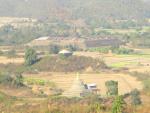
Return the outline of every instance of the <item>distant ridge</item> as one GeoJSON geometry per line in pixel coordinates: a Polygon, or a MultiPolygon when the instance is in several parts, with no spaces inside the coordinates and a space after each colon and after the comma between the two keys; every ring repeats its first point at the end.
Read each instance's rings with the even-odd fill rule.
{"type": "Polygon", "coordinates": [[[12,0],[0,0],[0,16],[6,16],[25,17],[31,17],[43,19],[48,18],[57,18],[57,19],[61,18],[74,19],[81,18],[85,20],[93,18],[95,19],[98,18],[110,19],[108,18],[121,19],[133,19],[146,18],[150,18],[150,10],[149,5],[150,7],[150,1],[147,0],[147,3],[141,0],[12,0]]]}

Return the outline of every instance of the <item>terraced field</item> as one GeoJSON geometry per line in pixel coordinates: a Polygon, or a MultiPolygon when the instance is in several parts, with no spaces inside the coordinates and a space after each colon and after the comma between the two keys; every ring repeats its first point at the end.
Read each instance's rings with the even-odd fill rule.
{"type": "Polygon", "coordinates": [[[9,58],[0,56],[0,64],[7,64],[11,63],[16,64],[22,64],[24,62],[24,58],[9,58]]]}

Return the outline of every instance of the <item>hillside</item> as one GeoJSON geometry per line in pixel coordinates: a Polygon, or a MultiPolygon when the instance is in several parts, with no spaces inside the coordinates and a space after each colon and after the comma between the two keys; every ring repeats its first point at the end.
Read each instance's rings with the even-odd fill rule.
{"type": "Polygon", "coordinates": [[[45,19],[46,18],[68,18],[66,19],[75,18],[81,18],[86,20],[91,19],[106,18],[125,19],[131,18],[133,19],[150,17],[149,1],[146,2],[139,0],[107,0],[109,1],[103,0],[94,0],[90,1],[86,0],[13,0],[13,3],[12,0],[0,0],[0,16],[8,16],[27,17],[33,17],[45,19]]]}
{"type": "Polygon", "coordinates": [[[108,68],[104,62],[98,59],[93,59],[89,57],[75,56],[74,56],[67,58],[61,58],[57,56],[52,56],[54,57],[47,57],[40,60],[39,62],[32,66],[32,68],[36,69],[40,71],[45,71],[62,72],[70,72],[87,71],[95,71],[108,69],[108,68]]]}

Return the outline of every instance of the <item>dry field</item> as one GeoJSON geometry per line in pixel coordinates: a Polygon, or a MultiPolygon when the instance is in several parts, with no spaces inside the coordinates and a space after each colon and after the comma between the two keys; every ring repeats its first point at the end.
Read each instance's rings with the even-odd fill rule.
{"type": "MultiPolygon", "coordinates": [[[[122,74],[106,73],[96,74],[90,73],[86,73],[88,74],[80,74],[80,79],[83,80],[84,83],[96,83],[98,87],[100,90],[101,95],[105,95],[106,94],[106,90],[105,83],[106,81],[113,80],[118,81],[119,85],[119,94],[122,94],[130,92],[131,90],[136,88],[140,90],[142,89],[142,84],[141,82],[136,80],[136,78],[132,77],[129,75],[122,74]]],[[[57,87],[63,89],[64,91],[69,89],[72,85],[72,84],[76,77],[76,74],[74,73],[67,73],[69,74],[61,73],[40,73],[38,74],[28,74],[28,75],[26,74],[23,76],[28,77],[37,78],[47,80],[49,80],[55,83],[56,83],[57,87]]]]}
{"type": "Polygon", "coordinates": [[[24,58],[9,58],[1,56],[0,57],[0,64],[7,64],[11,63],[16,64],[22,64],[24,62],[24,58]]]}

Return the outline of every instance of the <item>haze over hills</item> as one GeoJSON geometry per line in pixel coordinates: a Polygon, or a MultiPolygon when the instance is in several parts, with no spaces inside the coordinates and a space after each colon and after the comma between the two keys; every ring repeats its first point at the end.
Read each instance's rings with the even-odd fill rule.
{"type": "Polygon", "coordinates": [[[39,37],[45,36],[60,37],[73,37],[84,38],[91,37],[89,38],[101,37],[105,38],[106,37],[117,37],[122,38],[130,42],[134,42],[136,46],[143,46],[149,47],[150,41],[149,36],[149,32],[150,20],[149,22],[150,14],[150,1],[148,0],[90,0],[0,0],[0,45],[17,44],[22,44],[27,43],[39,37]],[[25,21],[19,17],[27,17],[29,21],[25,21]],[[12,19],[12,17],[17,17],[17,19],[12,19]],[[34,19],[36,21],[30,21],[34,19]],[[142,40],[145,39],[146,41],[142,40]]]}
{"type": "Polygon", "coordinates": [[[149,1],[145,2],[141,0],[91,0],[42,0],[13,0],[13,3],[12,0],[0,0],[0,16],[7,16],[26,17],[45,18],[61,18],[74,19],[81,18],[85,20],[90,19],[97,19],[101,18],[108,19],[114,18],[112,19],[130,19],[149,18],[150,16],[150,10],[149,5],[150,7],[149,1]]]}

